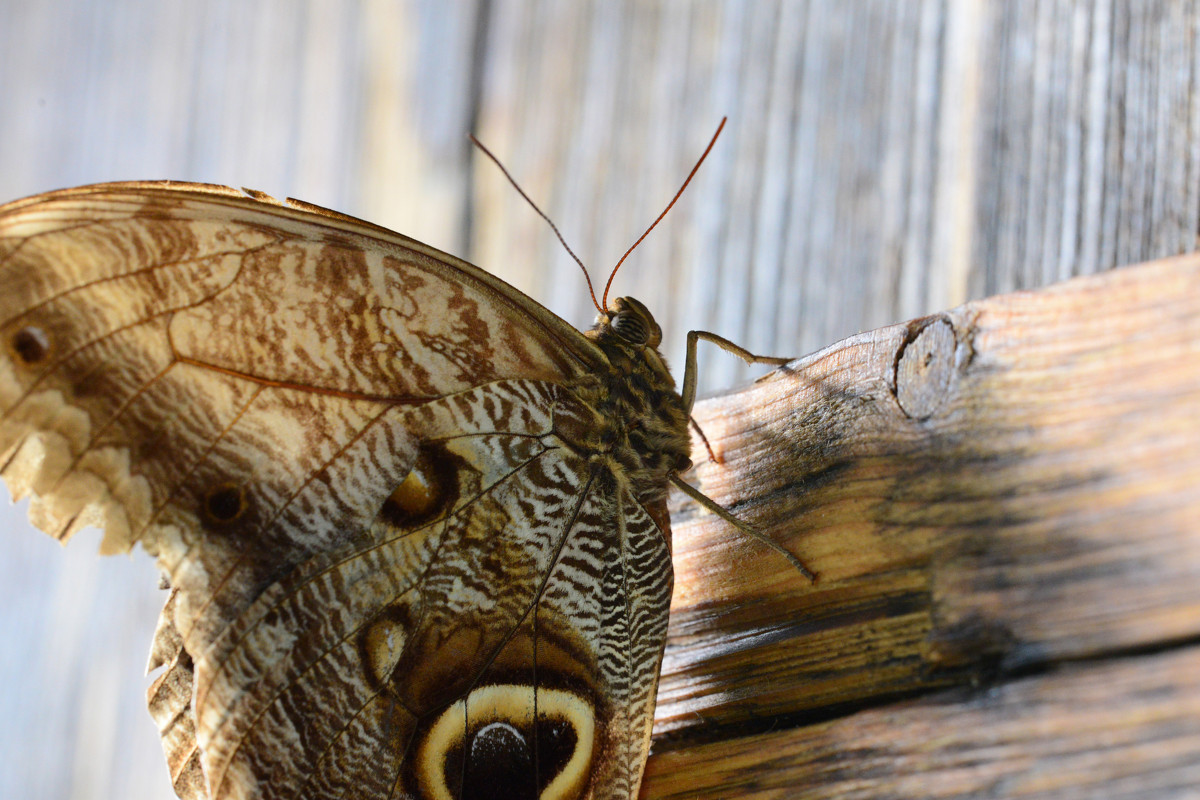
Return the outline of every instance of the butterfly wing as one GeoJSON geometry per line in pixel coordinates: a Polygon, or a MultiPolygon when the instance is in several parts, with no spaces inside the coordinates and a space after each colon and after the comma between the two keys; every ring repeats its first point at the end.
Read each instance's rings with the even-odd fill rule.
{"type": "Polygon", "coordinates": [[[645,509],[618,478],[599,474],[555,437],[555,425],[585,416],[568,387],[605,364],[603,355],[580,333],[497,278],[412,240],[331,212],[244,196],[223,188],[173,184],[113,184],[54,193],[0,207],[0,338],[0,471],[15,494],[33,493],[33,521],[62,540],[85,524],[105,527],[104,550],[118,553],[138,542],[156,556],[172,590],[156,636],[151,665],[165,667],[150,695],[177,791],[182,797],[467,797],[512,785],[514,797],[630,796],[637,788],[648,739],[670,590],[665,513],[645,509]]]}

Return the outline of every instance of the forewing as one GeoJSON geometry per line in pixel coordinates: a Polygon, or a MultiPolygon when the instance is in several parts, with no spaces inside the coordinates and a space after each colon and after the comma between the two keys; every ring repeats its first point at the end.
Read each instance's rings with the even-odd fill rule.
{"type": "Polygon", "coordinates": [[[0,451],[9,462],[5,474],[13,491],[38,493],[37,524],[62,539],[89,505],[88,521],[107,516],[106,550],[123,550],[155,528],[189,464],[188,446],[231,448],[253,468],[282,454],[240,432],[213,439],[251,416],[282,417],[279,434],[265,433],[304,450],[345,407],[358,416],[379,413],[372,401],[413,404],[502,378],[563,379],[595,364],[599,356],[584,336],[491,275],[410,240],[345,217],[259,201],[217,187],[115,183],[54,193],[0,207],[0,340],[7,346],[0,362],[0,451]],[[128,468],[165,444],[183,446],[169,454],[175,468],[128,468]]]}

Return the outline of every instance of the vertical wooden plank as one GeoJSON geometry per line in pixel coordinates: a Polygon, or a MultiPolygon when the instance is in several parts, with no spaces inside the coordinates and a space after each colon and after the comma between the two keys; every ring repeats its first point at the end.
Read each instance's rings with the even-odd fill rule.
{"type": "Polygon", "coordinates": [[[1198,129],[1195,12],[1178,3],[1104,4],[1059,2],[994,4],[979,43],[984,81],[978,156],[979,174],[970,291],[972,297],[1043,285],[1068,277],[1194,249],[1198,197],[1196,177],[1198,129]]]}

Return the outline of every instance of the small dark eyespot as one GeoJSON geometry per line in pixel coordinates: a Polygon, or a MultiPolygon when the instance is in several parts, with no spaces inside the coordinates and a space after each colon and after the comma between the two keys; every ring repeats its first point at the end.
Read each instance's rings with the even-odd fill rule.
{"type": "Polygon", "coordinates": [[[457,495],[457,465],[453,456],[437,443],[426,443],[422,447],[410,472],[385,500],[380,511],[380,518],[389,525],[400,528],[414,529],[439,517],[453,504],[457,495]]]}
{"type": "Polygon", "coordinates": [[[49,339],[43,330],[37,327],[30,326],[22,329],[14,335],[11,343],[14,351],[20,360],[29,365],[39,363],[45,359],[49,351],[49,339]]]}
{"type": "Polygon", "coordinates": [[[206,497],[204,503],[204,509],[208,518],[215,523],[224,524],[233,522],[243,514],[246,508],[244,493],[240,487],[232,485],[224,485],[211,491],[206,497]]]}
{"type": "Polygon", "coordinates": [[[628,342],[639,345],[647,343],[649,337],[649,332],[645,322],[639,315],[629,312],[620,312],[613,317],[610,324],[612,330],[628,342]]]}

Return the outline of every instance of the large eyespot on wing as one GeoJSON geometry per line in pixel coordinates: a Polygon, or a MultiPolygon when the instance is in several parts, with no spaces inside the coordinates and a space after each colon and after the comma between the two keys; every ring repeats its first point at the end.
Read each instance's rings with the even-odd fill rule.
{"type": "Polygon", "coordinates": [[[495,657],[462,697],[418,724],[401,786],[412,796],[435,798],[542,798],[546,800],[636,797],[648,748],[671,589],[671,567],[664,534],[634,500],[601,477],[594,478],[544,582],[538,601],[495,657]]]}

